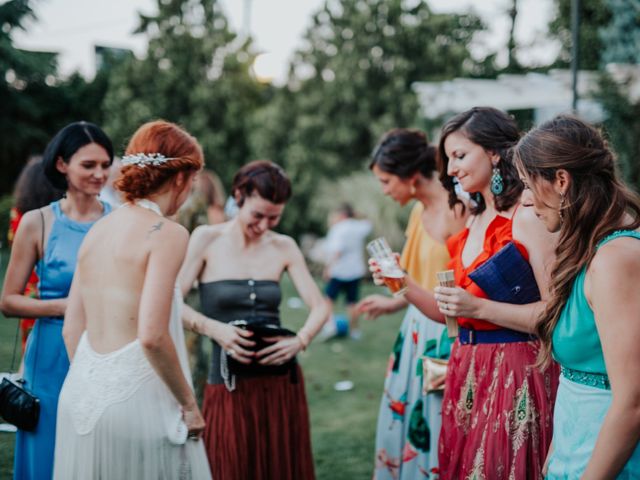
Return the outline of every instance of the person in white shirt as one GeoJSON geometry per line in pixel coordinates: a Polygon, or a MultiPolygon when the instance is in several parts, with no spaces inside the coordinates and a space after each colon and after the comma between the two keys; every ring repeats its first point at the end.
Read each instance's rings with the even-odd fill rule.
{"type": "Polygon", "coordinates": [[[329,215],[330,226],[326,240],[327,261],[325,276],[328,280],[325,292],[332,307],[342,291],[345,295],[352,339],[357,339],[361,336],[357,322],[358,316],[354,308],[359,299],[359,285],[367,270],[364,258],[364,243],[366,238],[372,230],[372,223],[368,220],[355,218],[353,207],[349,204],[345,203],[329,215]]]}

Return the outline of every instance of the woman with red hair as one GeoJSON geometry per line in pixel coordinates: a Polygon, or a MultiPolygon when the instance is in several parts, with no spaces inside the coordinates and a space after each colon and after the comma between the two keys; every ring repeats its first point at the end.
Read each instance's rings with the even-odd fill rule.
{"type": "Polygon", "coordinates": [[[185,254],[188,238],[187,229],[165,218],[174,214],[189,195],[196,174],[203,166],[203,153],[195,138],[171,122],[155,121],[144,125],[134,134],[123,157],[121,173],[115,185],[127,201],[125,205],[98,223],[87,236],[79,252],[77,269],[71,289],[63,333],[71,365],[60,395],[54,477],[60,479],[76,478],[143,479],[175,478],[208,479],[210,475],[203,444],[198,440],[205,426],[192,389],[180,317],[181,297],[175,281],[185,254]]]}

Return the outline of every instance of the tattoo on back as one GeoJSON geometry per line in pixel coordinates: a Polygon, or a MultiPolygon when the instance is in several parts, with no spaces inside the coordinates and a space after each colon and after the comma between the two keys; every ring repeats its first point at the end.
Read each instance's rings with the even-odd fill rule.
{"type": "Polygon", "coordinates": [[[159,231],[162,227],[164,223],[165,222],[161,221],[156,224],[155,223],[147,233],[146,238],[149,238],[152,233],[159,231]]]}

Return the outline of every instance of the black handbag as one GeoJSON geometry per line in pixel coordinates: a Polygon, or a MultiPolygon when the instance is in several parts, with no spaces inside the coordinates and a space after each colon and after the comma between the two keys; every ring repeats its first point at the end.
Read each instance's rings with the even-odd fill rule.
{"type": "MultiPolygon", "coordinates": [[[[297,377],[295,367],[297,363],[296,356],[281,365],[262,365],[255,360],[248,364],[240,363],[222,349],[221,354],[221,374],[229,391],[235,390],[235,375],[248,377],[257,376],[290,375],[292,383],[297,383],[297,377]]],[[[275,323],[273,317],[252,317],[247,320],[236,320],[229,323],[230,325],[253,332],[251,339],[256,344],[249,350],[257,352],[267,347],[273,343],[264,339],[268,338],[284,336],[295,336],[296,333],[275,323]]]]}
{"type": "Polygon", "coordinates": [[[36,429],[39,420],[40,412],[40,403],[38,398],[25,389],[23,380],[15,380],[4,377],[0,386],[0,414],[4,420],[22,430],[28,431],[32,431],[36,429]]]}
{"type": "Polygon", "coordinates": [[[510,242],[489,259],[469,274],[470,278],[484,291],[491,300],[513,304],[527,304],[539,301],[541,297],[533,271],[530,264],[522,255],[513,242],[510,242]]]}
{"type": "MultiPolygon", "coordinates": [[[[25,388],[26,381],[23,379],[17,379],[4,377],[0,385],[0,416],[7,422],[22,430],[29,431],[34,431],[37,427],[40,415],[40,400],[25,388]]],[[[18,321],[10,371],[13,372],[15,364],[16,353],[19,336],[20,321],[18,321]]],[[[42,226],[42,235],[41,252],[44,248],[44,216],[41,209],[40,211],[42,226]]],[[[35,355],[36,362],[37,362],[39,335],[36,334],[35,355]]],[[[41,268],[41,281],[45,270],[41,268]]],[[[35,383],[35,374],[32,382],[35,383]]]]}

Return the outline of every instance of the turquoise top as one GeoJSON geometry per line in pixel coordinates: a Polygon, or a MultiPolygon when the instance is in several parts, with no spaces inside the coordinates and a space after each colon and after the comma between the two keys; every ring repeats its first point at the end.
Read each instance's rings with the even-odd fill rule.
{"type": "MultiPolygon", "coordinates": [[[[555,327],[552,338],[553,356],[563,367],[583,372],[601,374],[606,374],[606,368],[601,345],[595,322],[594,314],[586,299],[584,292],[584,283],[586,272],[585,266],[575,279],[571,293],[555,327]]],[[[620,230],[609,235],[598,244],[597,248],[618,237],[626,236],[640,239],[640,232],[628,230],[620,230]]]]}

